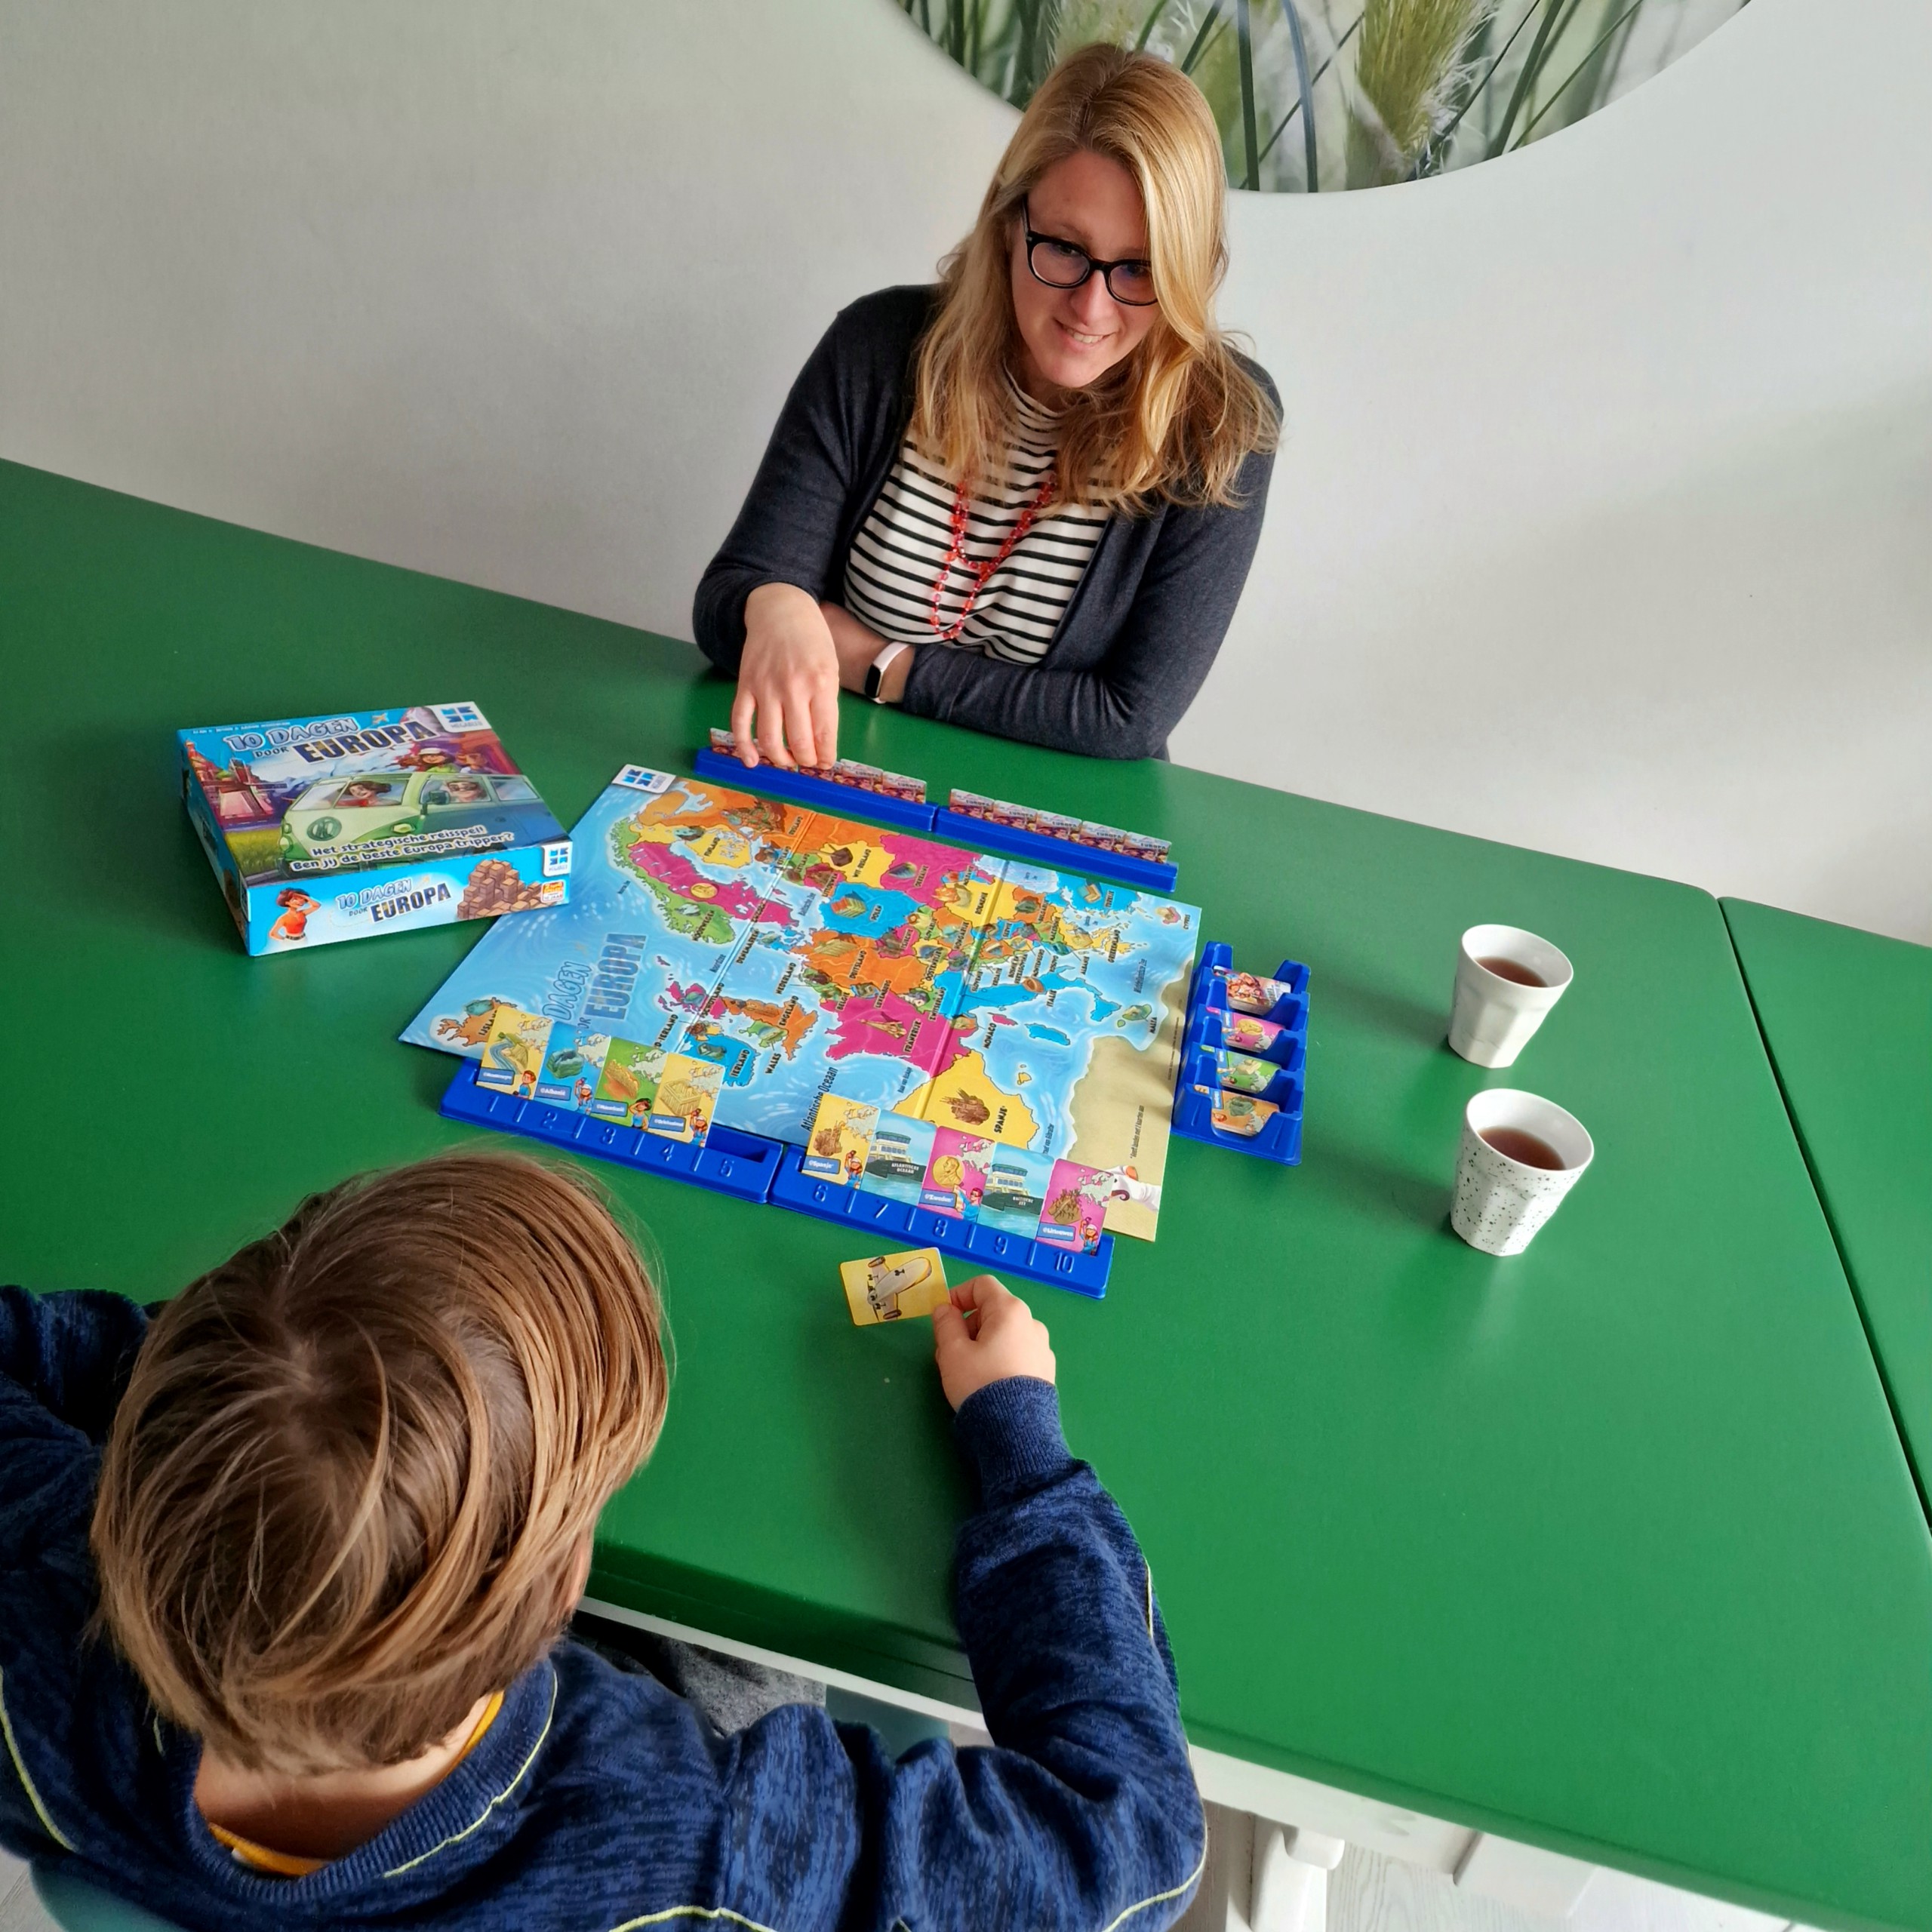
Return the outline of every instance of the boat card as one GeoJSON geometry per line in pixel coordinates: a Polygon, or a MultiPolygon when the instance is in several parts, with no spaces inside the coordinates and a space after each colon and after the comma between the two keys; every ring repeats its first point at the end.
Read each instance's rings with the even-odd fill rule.
{"type": "Polygon", "coordinates": [[[1048,1183],[1055,1164],[1052,1157],[1025,1149],[996,1144],[986,1157],[986,1183],[977,1216],[980,1224],[1032,1239],[1038,1235],[1048,1183]]]}
{"type": "Polygon", "coordinates": [[[937,1131],[931,1123],[913,1116],[883,1113],[872,1134],[860,1186],[864,1189],[913,1204],[918,1201],[937,1131]]]}

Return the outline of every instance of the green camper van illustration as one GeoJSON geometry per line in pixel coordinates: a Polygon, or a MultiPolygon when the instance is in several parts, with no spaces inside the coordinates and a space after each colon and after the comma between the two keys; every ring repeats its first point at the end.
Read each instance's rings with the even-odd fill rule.
{"type": "Polygon", "coordinates": [[[553,820],[529,780],[521,775],[395,770],[333,776],[308,786],[285,810],[279,841],[284,863],[295,860],[356,861],[358,844],[435,832],[475,830],[475,838],[453,841],[459,850],[518,844],[558,835],[553,820]]]}

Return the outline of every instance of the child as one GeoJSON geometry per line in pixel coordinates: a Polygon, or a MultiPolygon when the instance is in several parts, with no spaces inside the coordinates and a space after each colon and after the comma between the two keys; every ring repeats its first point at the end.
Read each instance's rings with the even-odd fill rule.
{"type": "Polygon", "coordinates": [[[0,1295],[0,1843],[135,1900],[186,1927],[675,1926],[1157,1928],[1179,1915],[1200,1875],[1204,1833],[1149,1577],[1121,1512],[1061,1440],[1046,1331],[991,1277],[966,1284],[934,1317],[939,1374],[980,1500],[957,1542],[957,1616],[994,1748],[922,1744],[893,1762],[874,1734],[792,1703],[727,1737],[651,1676],[623,1672],[561,1633],[586,1581],[598,1513],[654,1445],[668,1389],[656,1290],[611,1216],[574,1174],[509,1158],[455,1152],[322,1194],[153,1315],[109,1294],[0,1295]]]}

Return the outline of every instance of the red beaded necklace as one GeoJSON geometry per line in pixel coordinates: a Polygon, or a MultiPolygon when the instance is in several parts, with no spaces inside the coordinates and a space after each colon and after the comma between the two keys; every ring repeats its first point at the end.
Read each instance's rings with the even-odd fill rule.
{"type": "Polygon", "coordinates": [[[930,623],[940,641],[950,642],[958,638],[984,585],[1006,561],[1054,494],[1057,478],[1050,469],[1030,502],[1026,505],[1014,525],[991,559],[975,561],[964,556],[970,499],[965,481],[957,487],[951,515],[951,543],[934,585],[930,601],[930,623]],[[941,598],[954,565],[960,565],[974,580],[955,621],[949,627],[942,622],[940,609],[941,598]]]}

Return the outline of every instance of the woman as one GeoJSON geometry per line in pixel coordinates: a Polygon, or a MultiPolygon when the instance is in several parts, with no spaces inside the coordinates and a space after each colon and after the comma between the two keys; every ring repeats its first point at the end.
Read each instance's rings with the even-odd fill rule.
{"type": "Polygon", "coordinates": [[[1214,324],[1211,300],[1226,266],[1221,152],[1212,115],[1191,81],[1155,57],[1094,45],[1068,56],[1034,97],[1000,164],[972,233],[944,265],[938,287],[886,289],[840,314],[792,387],[743,509],[696,593],[695,635],[714,664],[739,678],[731,726],[750,763],[825,764],[835,758],[839,688],[915,712],[1038,743],[1114,758],[1160,755],[1219,650],[1255,551],[1271,466],[1279,403],[1265,371],[1232,352],[1214,324]]]}

